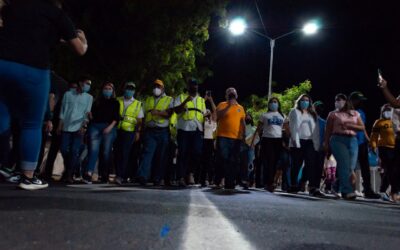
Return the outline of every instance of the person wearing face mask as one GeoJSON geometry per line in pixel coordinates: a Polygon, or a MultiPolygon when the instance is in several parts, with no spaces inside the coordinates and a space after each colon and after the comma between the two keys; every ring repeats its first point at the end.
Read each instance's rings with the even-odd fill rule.
{"type": "Polygon", "coordinates": [[[185,180],[188,176],[188,184],[195,184],[193,175],[200,167],[203,138],[203,129],[204,115],[206,111],[205,99],[198,94],[198,83],[196,79],[190,78],[187,82],[187,93],[180,94],[174,101],[174,110],[178,116],[177,128],[178,156],[178,174],[179,186],[185,187],[187,182],[185,180]]]}
{"type": "MultiPolygon", "coordinates": [[[[373,126],[371,135],[370,140],[370,145],[373,152],[377,153],[377,148],[379,153],[379,157],[381,161],[381,167],[384,171],[380,189],[381,194],[382,198],[387,197],[386,191],[389,184],[392,187],[398,187],[398,181],[395,177],[394,173],[395,161],[395,150],[394,152],[395,144],[395,136],[392,119],[393,109],[391,106],[386,104],[382,107],[381,114],[381,118],[375,121],[373,126]]],[[[392,188],[393,192],[391,192],[390,199],[391,201],[395,201],[399,198],[396,191],[396,188],[392,188]]]]}
{"type": "Polygon", "coordinates": [[[80,149],[83,142],[83,137],[86,132],[89,119],[89,115],[92,106],[93,98],[88,92],[90,91],[91,83],[90,77],[86,76],[82,76],[79,81],[76,89],[66,92],[63,98],[59,117],[60,119],[57,133],[61,135],[61,144],[60,148],[64,161],[66,173],[66,181],[69,183],[73,183],[73,175],[76,174],[80,176],[79,161],[80,149]]]}
{"type": "MultiPolygon", "coordinates": [[[[273,97],[268,101],[268,107],[267,112],[261,115],[258,125],[257,130],[253,138],[262,130],[261,147],[261,158],[263,169],[263,180],[265,189],[270,192],[274,192],[275,188],[274,183],[274,178],[276,173],[278,160],[281,153],[283,147],[282,134],[283,125],[285,118],[281,110],[279,98],[273,97]]],[[[253,140],[252,146],[253,148],[254,142],[253,140]]]]}
{"type": "MultiPolygon", "coordinates": [[[[357,138],[359,147],[358,154],[358,159],[361,170],[362,177],[363,181],[363,192],[365,197],[373,199],[379,199],[380,195],[374,192],[371,185],[370,167],[368,157],[368,146],[369,138],[366,130],[362,131],[357,131],[357,138]]],[[[362,120],[365,125],[366,123],[366,115],[363,109],[363,104],[367,99],[362,93],[358,91],[354,91],[348,96],[355,110],[359,113],[362,120]]]]}
{"type": "MultiPolygon", "coordinates": [[[[215,109],[213,107],[213,111],[207,109],[204,118],[204,130],[203,149],[202,166],[200,176],[200,182],[202,187],[207,186],[207,182],[209,185],[213,180],[214,175],[215,145],[215,134],[217,126],[215,109]]],[[[206,95],[206,98],[213,98],[211,97],[206,95]]]]}
{"type": "Polygon", "coordinates": [[[358,146],[356,135],[356,131],[364,131],[365,127],[358,112],[354,110],[351,103],[344,94],[338,94],[335,98],[335,110],[329,113],[327,120],[324,142],[324,149],[328,156],[332,153],[337,162],[337,170],[339,185],[339,189],[344,199],[355,199],[356,197],[352,183],[354,179],[354,170],[357,164],[358,146]]]}
{"type": "Polygon", "coordinates": [[[245,140],[245,126],[246,128],[245,119],[246,115],[243,107],[237,102],[238,95],[235,88],[231,88],[226,89],[225,95],[226,101],[218,104],[217,109],[217,150],[220,164],[218,174],[216,177],[216,184],[219,184],[222,178],[225,177],[225,189],[230,190],[235,189],[235,182],[239,169],[239,163],[240,146],[245,140]]]}
{"type": "Polygon", "coordinates": [[[153,84],[153,95],[146,98],[144,105],[145,121],[144,125],[145,129],[143,141],[143,149],[140,163],[137,174],[140,184],[145,185],[150,178],[151,168],[152,164],[154,167],[154,185],[157,186],[163,183],[166,167],[166,156],[169,140],[169,118],[171,117],[173,110],[173,98],[167,95],[166,95],[163,81],[156,79],[153,84]]]}
{"type": "Polygon", "coordinates": [[[97,160],[99,159],[99,165],[98,172],[102,180],[107,179],[112,165],[111,155],[112,153],[112,146],[116,137],[116,126],[119,120],[119,103],[115,98],[114,86],[113,83],[105,83],[103,85],[101,94],[94,103],[91,110],[90,121],[88,132],[88,160],[84,175],[83,176],[83,182],[90,184],[92,183],[92,175],[94,171],[97,160]],[[99,153],[102,156],[99,158],[99,153]]]}
{"type": "Polygon", "coordinates": [[[315,161],[316,157],[316,153],[319,148],[320,143],[319,138],[319,127],[317,121],[317,115],[313,108],[311,99],[309,95],[304,94],[299,97],[295,103],[295,107],[289,112],[290,139],[289,143],[292,162],[291,167],[291,186],[288,191],[289,192],[297,193],[299,191],[305,191],[305,185],[307,180],[309,180],[309,187],[310,195],[320,196],[319,188],[320,184],[319,180],[318,183],[311,177],[316,170],[316,166],[315,161]],[[298,178],[301,167],[305,163],[302,171],[302,177],[300,181],[300,187],[298,183],[298,178]]]}
{"type": "Polygon", "coordinates": [[[143,110],[142,103],[134,98],[136,87],[135,83],[131,82],[127,82],[124,86],[124,94],[122,97],[118,97],[117,99],[119,103],[119,112],[120,120],[118,126],[117,134],[117,138],[115,144],[116,180],[116,184],[121,184],[127,180],[129,172],[127,168],[129,163],[130,155],[134,142],[139,140],[142,124],[142,119],[144,118],[144,114],[143,110]]]}

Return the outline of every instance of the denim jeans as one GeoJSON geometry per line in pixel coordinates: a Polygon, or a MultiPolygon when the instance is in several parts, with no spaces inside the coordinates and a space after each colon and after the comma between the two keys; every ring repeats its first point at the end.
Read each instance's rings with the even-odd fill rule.
{"type": "Polygon", "coordinates": [[[81,149],[81,148],[83,141],[83,136],[80,131],[76,131],[78,132],[62,132],[61,145],[60,150],[62,154],[64,160],[64,164],[67,175],[68,178],[72,178],[74,173],[80,173],[80,164],[79,160],[81,149]]]}
{"type": "Polygon", "coordinates": [[[119,177],[125,180],[128,176],[128,166],[130,158],[130,154],[135,138],[135,132],[129,132],[121,130],[118,130],[117,135],[115,151],[116,159],[116,173],[117,177],[119,177]]]}
{"type": "Polygon", "coordinates": [[[339,191],[343,194],[347,194],[353,192],[353,189],[351,184],[350,177],[352,170],[354,170],[357,163],[358,147],[357,139],[355,136],[351,137],[347,136],[333,135],[330,139],[330,146],[333,154],[337,162],[337,172],[339,180],[339,191]]]}
{"type": "Polygon", "coordinates": [[[144,144],[140,163],[137,175],[147,180],[150,178],[152,166],[153,164],[153,175],[155,181],[160,181],[164,179],[165,172],[167,167],[166,156],[167,151],[169,142],[169,127],[164,128],[146,129],[143,141],[144,144]]]}
{"type": "Polygon", "coordinates": [[[32,171],[36,168],[42,139],[42,126],[45,112],[48,101],[50,82],[50,71],[36,68],[21,64],[0,59],[0,138],[6,140],[6,133],[9,133],[11,118],[17,119],[19,122],[18,133],[20,134],[19,145],[20,165],[22,170],[32,171]]]}
{"type": "Polygon", "coordinates": [[[217,137],[217,144],[218,152],[222,169],[224,173],[225,179],[225,187],[230,189],[235,187],[235,180],[238,174],[239,168],[239,164],[240,148],[242,141],[240,140],[222,137],[217,137]]]}
{"type": "Polygon", "coordinates": [[[86,169],[87,172],[91,174],[94,171],[97,160],[98,160],[100,151],[101,151],[101,155],[99,163],[99,175],[103,176],[107,174],[111,168],[112,162],[112,149],[114,141],[116,137],[116,127],[113,128],[110,133],[106,134],[103,133],[103,130],[108,127],[109,124],[105,123],[91,123],[88,132],[88,163],[86,169]],[[103,175],[104,171],[106,173],[103,175]]]}
{"type": "Polygon", "coordinates": [[[198,168],[199,170],[202,151],[203,137],[203,132],[199,131],[200,130],[194,131],[188,131],[178,130],[177,138],[178,146],[178,179],[185,178],[189,172],[195,173],[198,168]],[[188,168],[189,165],[192,168],[188,168]]]}

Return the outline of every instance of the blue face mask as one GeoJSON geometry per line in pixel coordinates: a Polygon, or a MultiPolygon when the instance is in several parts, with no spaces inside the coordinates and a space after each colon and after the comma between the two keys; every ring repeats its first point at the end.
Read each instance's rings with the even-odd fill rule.
{"type": "Polygon", "coordinates": [[[135,92],[134,90],[125,90],[124,95],[126,98],[132,98],[135,92]]]}
{"type": "Polygon", "coordinates": [[[82,92],[84,93],[88,93],[90,90],[91,86],[87,84],[84,84],[83,88],[82,86],[82,92]]]}
{"type": "Polygon", "coordinates": [[[279,104],[275,102],[271,102],[273,103],[269,103],[269,109],[272,111],[277,111],[279,107],[279,104]]]}
{"type": "Polygon", "coordinates": [[[111,90],[103,90],[102,92],[104,97],[108,98],[112,97],[113,91],[111,90]]]}
{"type": "Polygon", "coordinates": [[[301,102],[300,100],[300,108],[303,109],[308,109],[308,108],[310,104],[310,103],[311,102],[307,101],[302,100],[301,102]]]}

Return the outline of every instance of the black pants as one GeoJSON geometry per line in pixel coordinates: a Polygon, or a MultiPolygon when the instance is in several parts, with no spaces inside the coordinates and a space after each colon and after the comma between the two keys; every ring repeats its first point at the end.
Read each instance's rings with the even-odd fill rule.
{"type": "Polygon", "coordinates": [[[393,171],[395,167],[395,149],[393,148],[383,147],[379,147],[379,157],[381,161],[381,167],[383,168],[384,172],[381,179],[381,183],[380,192],[385,192],[389,186],[390,185],[395,182],[395,175],[393,171]]]}
{"type": "Polygon", "coordinates": [[[400,190],[400,139],[398,134],[398,139],[396,139],[395,150],[394,148],[395,157],[393,167],[390,172],[389,174],[390,174],[391,193],[398,193],[400,190]]]}
{"type": "Polygon", "coordinates": [[[203,142],[203,151],[202,164],[200,178],[200,183],[204,185],[207,179],[210,183],[213,179],[214,175],[214,162],[215,158],[214,141],[213,139],[204,139],[203,142]]]}
{"type": "MultiPolygon", "coordinates": [[[[314,148],[312,140],[300,140],[300,148],[290,148],[292,161],[291,164],[291,187],[298,187],[299,185],[297,180],[299,173],[300,169],[304,162],[303,176],[310,181],[310,188],[319,188],[319,182],[316,186],[316,180],[310,177],[310,173],[314,173],[312,172],[317,170],[315,170],[316,152],[314,148]]],[[[311,176],[315,176],[314,174],[311,176]]],[[[303,178],[302,176],[302,180],[304,180],[303,178]]]]}
{"type": "Polygon", "coordinates": [[[371,184],[370,167],[368,157],[368,143],[366,142],[364,143],[359,145],[358,157],[359,165],[360,163],[361,172],[363,180],[363,184],[364,192],[371,191],[371,184]]]}
{"type": "Polygon", "coordinates": [[[264,185],[267,186],[272,186],[274,183],[274,179],[277,167],[277,164],[281,154],[283,145],[282,144],[282,138],[267,138],[263,137],[261,141],[261,157],[263,168],[263,175],[264,185]]]}

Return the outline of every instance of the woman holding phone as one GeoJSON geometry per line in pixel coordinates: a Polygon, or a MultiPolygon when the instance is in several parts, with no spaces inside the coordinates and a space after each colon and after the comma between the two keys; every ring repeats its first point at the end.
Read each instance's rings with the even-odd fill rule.
{"type": "Polygon", "coordinates": [[[11,117],[15,118],[19,121],[20,147],[22,178],[19,187],[25,189],[32,190],[46,188],[49,184],[33,176],[37,164],[41,143],[41,133],[42,123],[49,93],[50,81],[50,60],[51,48],[62,40],[66,42],[79,55],[85,55],[87,48],[87,42],[83,31],[76,31],[71,21],[62,10],[60,1],[50,0],[14,0],[2,9],[3,26],[0,33],[0,137],[3,141],[8,139],[11,117]]]}

